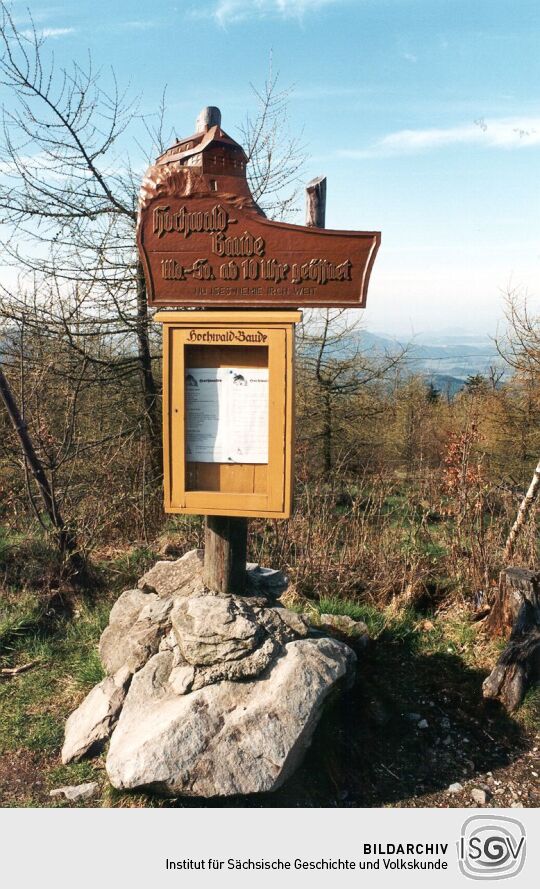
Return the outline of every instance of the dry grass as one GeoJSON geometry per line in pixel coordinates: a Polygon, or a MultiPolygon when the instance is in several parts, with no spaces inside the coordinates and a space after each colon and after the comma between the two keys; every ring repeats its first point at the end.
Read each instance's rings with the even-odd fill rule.
{"type": "MultiPolygon", "coordinates": [[[[337,476],[332,483],[322,480],[303,485],[299,491],[294,515],[288,523],[251,522],[251,554],[254,559],[266,564],[282,566],[288,571],[299,593],[316,599],[325,596],[385,606],[391,604],[397,607],[436,607],[450,600],[475,608],[489,599],[500,569],[504,541],[512,515],[502,497],[496,506],[486,500],[483,512],[461,520],[451,508],[444,492],[435,488],[433,470],[430,489],[424,474],[422,486],[395,476],[376,475],[357,477],[337,476]]],[[[522,541],[524,562],[531,558],[531,537],[522,541]]]]}

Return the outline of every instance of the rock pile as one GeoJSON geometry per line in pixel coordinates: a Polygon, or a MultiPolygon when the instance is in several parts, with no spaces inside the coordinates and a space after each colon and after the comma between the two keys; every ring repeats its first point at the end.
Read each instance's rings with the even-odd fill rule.
{"type": "Polygon", "coordinates": [[[100,656],[107,675],[67,720],[62,760],[65,764],[96,752],[111,738],[106,767],[111,784],[118,789],[148,788],[169,794],[204,797],[273,791],[295,770],[310,742],[324,703],[337,684],[353,675],[356,657],[345,643],[323,635],[298,614],[279,605],[278,598],[287,585],[282,573],[249,565],[247,596],[218,595],[205,588],[202,579],[202,553],[194,550],[175,561],[160,561],[140,579],[137,589],[125,591],[112,608],[109,623],[100,640],[100,656]]]}

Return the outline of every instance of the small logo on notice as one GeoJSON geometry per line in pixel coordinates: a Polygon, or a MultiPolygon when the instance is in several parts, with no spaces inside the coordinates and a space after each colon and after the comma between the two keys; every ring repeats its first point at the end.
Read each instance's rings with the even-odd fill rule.
{"type": "Polygon", "coordinates": [[[500,880],[510,878],[518,874],[524,866],[526,851],[526,835],[524,826],[516,819],[493,815],[489,818],[478,814],[466,820],[462,827],[458,848],[459,868],[466,877],[479,880],[500,880]]]}

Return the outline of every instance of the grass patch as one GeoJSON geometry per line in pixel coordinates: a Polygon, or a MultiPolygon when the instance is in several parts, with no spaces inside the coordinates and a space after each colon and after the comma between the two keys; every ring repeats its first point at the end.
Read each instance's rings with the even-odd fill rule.
{"type": "Polygon", "coordinates": [[[59,748],[63,734],[63,717],[62,696],[58,681],[58,672],[45,664],[3,683],[0,687],[0,753],[17,750],[22,747],[34,752],[51,753],[59,748]]]}
{"type": "Polygon", "coordinates": [[[12,533],[3,529],[0,539],[0,573],[6,588],[44,590],[49,588],[56,583],[61,573],[61,560],[57,549],[43,531],[35,529],[32,536],[12,533]]]}
{"type": "Polygon", "coordinates": [[[325,614],[342,615],[347,616],[354,620],[365,622],[369,630],[371,636],[376,637],[380,634],[385,627],[386,623],[384,613],[371,605],[352,602],[338,598],[329,598],[323,597],[316,603],[318,609],[321,614],[325,614]]]}
{"type": "Polygon", "coordinates": [[[155,562],[158,557],[156,552],[150,547],[137,547],[114,554],[112,557],[96,561],[96,568],[99,574],[100,584],[111,592],[118,593],[133,586],[141,575],[155,562]]]}
{"type": "Polygon", "coordinates": [[[25,596],[19,603],[15,602],[3,605],[0,610],[0,661],[11,654],[17,647],[18,643],[29,635],[37,632],[43,617],[43,606],[35,600],[35,597],[25,596]]]}
{"type": "Polygon", "coordinates": [[[97,648],[93,648],[76,662],[72,664],[71,674],[75,682],[83,688],[91,688],[102,680],[105,676],[105,672],[102,665],[97,648]]]}
{"type": "Polygon", "coordinates": [[[540,724],[540,685],[535,688],[529,689],[518,712],[518,717],[524,726],[532,730],[538,731],[540,724]]]}
{"type": "Polygon", "coordinates": [[[56,752],[61,746],[64,732],[63,721],[57,713],[46,713],[38,715],[34,714],[28,725],[28,733],[26,737],[26,746],[29,750],[42,753],[49,753],[56,752]]]}
{"type": "Polygon", "coordinates": [[[48,774],[50,785],[55,787],[69,785],[74,785],[91,782],[96,780],[96,760],[83,760],[82,762],[65,765],[60,765],[51,767],[48,774]]]}
{"type": "Polygon", "coordinates": [[[47,758],[57,758],[63,741],[65,720],[89,690],[103,678],[104,672],[98,655],[97,646],[101,632],[107,623],[113,596],[108,596],[94,604],[82,601],[77,601],[73,616],[44,619],[43,609],[34,597],[23,594],[18,602],[12,595],[3,610],[0,639],[2,643],[2,665],[13,666],[36,662],[30,670],[0,682],[0,755],[25,751],[47,758]]]}
{"type": "Polygon", "coordinates": [[[352,602],[336,598],[326,598],[322,597],[317,604],[318,612],[337,615],[345,615],[353,619],[365,622],[368,628],[371,637],[377,639],[384,633],[387,638],[402,642],[408,638],[412,638],[416,631],[415,627],[418,621],[418,615],[412,610],[404,610],[398,613],[393,612],[389,609],[381,610],[369,604],[352,602]]]}

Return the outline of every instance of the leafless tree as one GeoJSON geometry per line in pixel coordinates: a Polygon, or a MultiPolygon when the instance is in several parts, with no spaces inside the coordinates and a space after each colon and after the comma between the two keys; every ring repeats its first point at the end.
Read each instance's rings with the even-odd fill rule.
{"type": "Polygon", "coordinates": [[[279,88],[279,76],[273,73],[271,68],[261,90],[251,85],[255,101],[255,111],[247,115],[240,129],[240,139],[248,157],[247,175],[251,191],[255,199],[270,218],[281,220],[297,210],[295,204],[303,188],[301,176],[306,160],[306,153],[302,135],[291,134],[288,124],[288,106],[291,90],[279,88]]]}
{"type": "MultiPolygon", "coordinates": [[[[54,364],[55,379],[62,379],[68,405],[75,392],[84,394],[86,407],[94,398],[96,414],[94,425],[85,406],[83,429],[68,437],[68,448],[63,447],[62,421],[54,431],[55,453],[47,453],[38,440],[34,447],[48,473],[64,472],[76,453],[96,460],[98,443],[115,436],[121,442],[138,433],[144,445],[142,477],[159,489],[161,445],[157,375],[160,348],[147,305],[145,281],[135,244],[138,191],[145,165],[168,146],[173,129],[166,121],[166,93],[154,115],[141,119],[135,102],[118,86],[113,72],[95,71],[90,58],[59,66],[37,28],[19,30],[6,3],[0,0],[0,79],[4,98],[0,139],[0,221],[8,235],[0,260],[17,271],[0,286],[0,337],[4,337],[3,358],[7,375],[28,357],[19,347],[21,329],[39,345],[34,361],[58,351],[63,358],[54,364]],[[134,410],[133,391],[140,393],[138,410],[134,410]]],[[[283,123],[288,91],[279,91],[273,76],[256,95],[256,110],[243,126],[252,168],[252,189],[269,214],[283,214],[292,201],[286,187],[294,192],[303,157],[298,140],[284,136],[283,123]]]]}
{"type": "MultiPolygon", "coordinates": [[[[140,377],[144,420],[154,454],[159,452],[159,425],[157,413],[157,388],[152,369],[152,355],[144,276],[133,245],[139,173],[135,173],[127,155],[119,155],[119,141],[136,114],[136,106],[118,88],[113,73],[106,89],[103,75],[93,70],[90,59],[84,67],[74,61],[69,68],[56,67],[54,58],[44,50],[44,41],[34,27],[23,33],[18,30],[4,2],[0,6],[0,78],[10,100],[2,108],[3,139],[0,148],[0,219],[11,233],[4,249],[12,264],[50,283],[54,280],[58,296],[53,305],[41,303],[35,322],[42,324],[47,316],[52,335],[62,332],[92,362],[95,339],[105,336],[129,340],[136,345],[122,356],[122,364],[140,377]]],[[[4,304],[13,317],[31,314],[19,292],[4,290],[4,304]]]]}
{"type": "Polygon", "coordinates": [[[72,447],[78,398],[83,378],[73,392],[70,403],[65,405],[66,409],[61,445],[54,454],[52,448],[42,447],[39,455],[35,436],[33,435],[25,416],[24,369],[21,364],[19,400],[16,398],[5,372],[2,361],[0,361],[0,399],[3,403],[20,447],[19,451],[30,501],[38,521],[46,531],[52,531],[56,541],[62,565],[72,579],[82,580],[85,576],[86,562],[79,549],[75,531],[64,518],[55,485],[56,471],[65,460],[72,447]],[[36,502],[30,482],[30,477],[34,481],[40,496],[41,507],[36,502]],[[49,450],[48,460],[44,459],[45,450],[49,450]]]}

